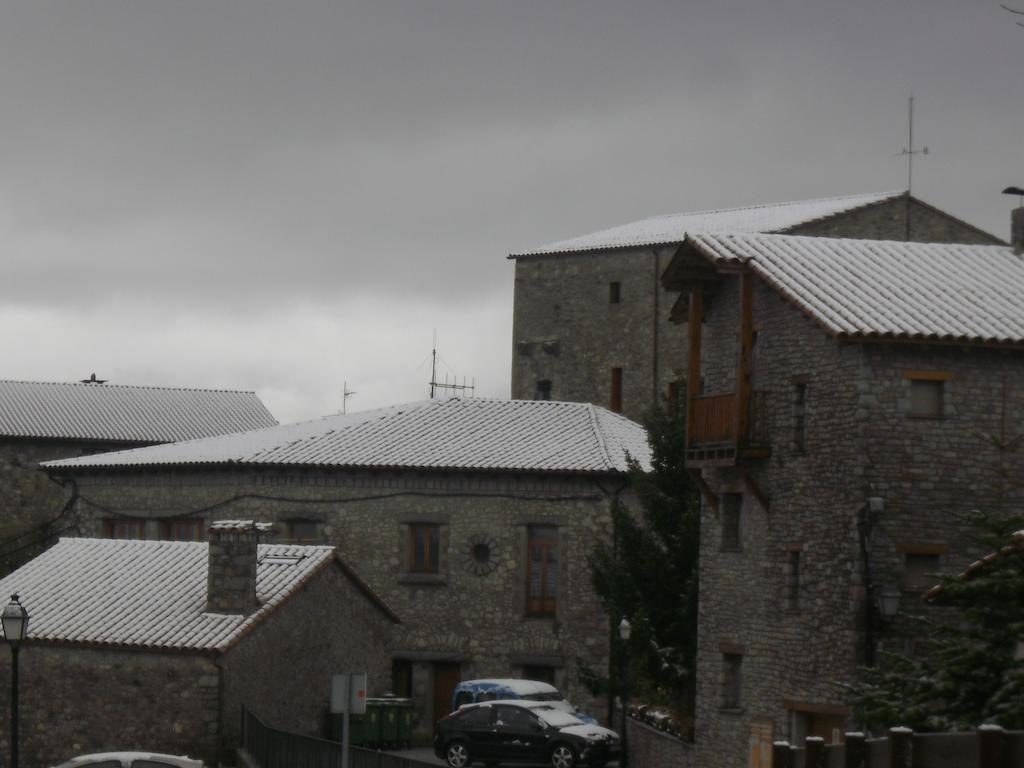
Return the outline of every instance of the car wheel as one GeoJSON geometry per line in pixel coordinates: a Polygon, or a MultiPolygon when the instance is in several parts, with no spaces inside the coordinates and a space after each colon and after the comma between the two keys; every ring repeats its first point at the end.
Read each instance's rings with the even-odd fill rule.
{"type": "Polygon", "coordinates": [[[445,753],[446,764],[451,768],[467,768],[470,763],[470,758],[467,744],[463,741],[454,741],[449,744],[445,753]]]}
{"type": "Polygon", "coordinates": [[[556,744],[553,748],[550,755],[550,765],[554,768],[573,768],[576,763],[576,756],[574,750],[568,744],[556,744]]]}

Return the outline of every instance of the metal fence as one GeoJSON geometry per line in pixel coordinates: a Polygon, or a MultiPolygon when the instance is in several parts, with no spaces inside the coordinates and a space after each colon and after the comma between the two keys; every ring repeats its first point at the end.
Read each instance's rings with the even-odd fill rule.
{"type": "Polygon", "coordinates": [[[976,732],[915,734],[908,728],[894,728],[883,738],[866,738],[861,733],[848,733],[843,744],[826,745],[821,738],[809,737],[801,747],[784,742],[776,742],[772,752],[771,768],[1024,768],[1024,732],[1003,730],[997,726],[981,726],[976,732]]]}
{"type": "MultiPolygon", "coordinates": [[[[242,746],[252,762],[260,768],[341,768],[343,747],[339,742],[291,733],[266,726],[254,715],[243,707],[242,716],[242,746]]],[[[425,768],[431,764],[401,756],[357,747],[350,747],[349,768],[425,768]]]]}

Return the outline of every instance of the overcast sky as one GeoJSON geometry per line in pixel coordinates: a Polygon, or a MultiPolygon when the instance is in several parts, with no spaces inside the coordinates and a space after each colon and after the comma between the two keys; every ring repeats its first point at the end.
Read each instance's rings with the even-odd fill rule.
{"type": "Polygon", "coordinates": [[[342,381],[356,391],[350,411],[425,398],[433,328],[449,372],[476,379],[478,395],[508,397],[511,347],[512,251],[655,214],[906,188],[907,96],[915,94],[915,138],[931,152],[915,164],[914,194],[1004,238],[1014,200],[998,193],[1008,184],[1024,185],[1024,29],[993,0],[661,0],[427,0],[350,2],[134,0],[1,1],[0,21],[0,379],[71,381],[95,373],[116,383],[254,389],[280,420],[291,421],[340,410],[342,381]]]}

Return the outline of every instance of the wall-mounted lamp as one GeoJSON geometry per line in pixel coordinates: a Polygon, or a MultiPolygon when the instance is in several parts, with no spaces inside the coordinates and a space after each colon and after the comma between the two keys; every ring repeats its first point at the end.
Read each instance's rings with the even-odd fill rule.
{"type": "Polygon", "coordinates": [[[878,597],[878,611],[880,616],[886,620],[890,620],[896,617],[899,612],[902,594],[898,587],[894,585],[886,585],[881,591],[878,597]]]}

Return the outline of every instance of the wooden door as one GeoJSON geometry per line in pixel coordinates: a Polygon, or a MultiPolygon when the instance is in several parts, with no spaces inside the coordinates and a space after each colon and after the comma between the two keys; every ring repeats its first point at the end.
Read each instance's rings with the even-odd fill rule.
{"type": "Polygon", "coordinates": [[[433,664],[433,717],[435,722],[448,714],[451,710],[452,697],[454,688],[461,679],[461,665],[457,663],[438,662],[433,664]]]}
{"type": "Polygon", "coordinates": [[[748,768],[771,768],[772,762],[773,728],[773,722],[769,720],[755,720],[750,723],[748,768]]]}

